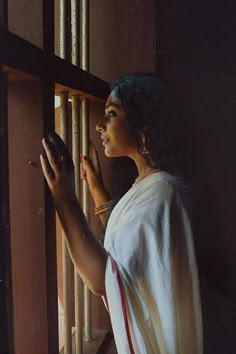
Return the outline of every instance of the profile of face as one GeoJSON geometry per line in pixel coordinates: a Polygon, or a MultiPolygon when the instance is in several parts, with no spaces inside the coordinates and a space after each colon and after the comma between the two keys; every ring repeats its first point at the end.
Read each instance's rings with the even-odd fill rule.
{"type": "Polygon", "coordinates": [[[107,157],[116,157],[127,156],[132,158],[134,154],[138,153],[138,149],[137,142],[133,133],[130,128],[126,114],[121,101],[116,93],[116,88],[110,94],[107,100],[105,108],[105,113],[104,118],[100,120],[97,124],[96,129],[101,135],[102,143],[104,147],[104,152],[107,157]]]}

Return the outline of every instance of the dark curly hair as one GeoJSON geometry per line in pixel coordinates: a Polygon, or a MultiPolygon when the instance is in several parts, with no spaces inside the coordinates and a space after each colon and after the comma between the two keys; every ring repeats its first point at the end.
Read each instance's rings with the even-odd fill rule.
{"type": "Polygon", "coordinates": [[[133,74],[120,77],[112,82],[110,86],[111,90],[116,90],[116,94],[119,98],[126,113],[129,124],[137,140],[140,154],[153,165],[172,173],[179,174],[180,163],[178,163],[182,158],[178,148],[180,147],[179,140],[179,126],[177,116],[173,109],[170,96],[166,87],[155,74],[146,73],[144,74],[133,74]],[[142,135],[143,135],[146,147],[150,154],[143,154],[143,146],[142,135]]]}

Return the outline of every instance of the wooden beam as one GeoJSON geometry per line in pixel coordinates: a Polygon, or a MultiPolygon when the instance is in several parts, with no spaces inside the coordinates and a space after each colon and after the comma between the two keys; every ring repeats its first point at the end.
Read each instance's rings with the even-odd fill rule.
{"type": "Polygon", "coordinates": [[[43,50],[6,30],[0,29],[0,64],[9,68],[12,68],[38,78],[52,81],[59,84],[98,98],[105,99],[109,93],[109,86],[105,81],[83,70],[48,52],[43,50]]]}
{"type": "Polygon", "coordinates": [[[8,121],[7,117],[8,105],[7,82],[6,75],[0,72],[0,353],[7,353],[12,354],[14,351],[13,320],[12,307],[12,273],[11,258],[10,221],[9,192],[9,172],[8,149],[8,121]]]}

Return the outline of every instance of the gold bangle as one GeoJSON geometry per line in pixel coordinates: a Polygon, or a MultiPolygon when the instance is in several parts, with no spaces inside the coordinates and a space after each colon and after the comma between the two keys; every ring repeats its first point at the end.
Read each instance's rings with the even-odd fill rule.
{"type": "Polygon", "coordinates": [[[104,203],[94,208],[95,215],[97,215],[101,213],[103,213],[109,210],[113,202],[113,200],[111,200],[109,201],[104,203]]]}
{"type": "Polygon", "coordinates": [[[94,214],[96,215],[106,212],[110,210],[110,207],[106,207],[108,208],[101,209],[97,211],[96,210],[94,214]]]}

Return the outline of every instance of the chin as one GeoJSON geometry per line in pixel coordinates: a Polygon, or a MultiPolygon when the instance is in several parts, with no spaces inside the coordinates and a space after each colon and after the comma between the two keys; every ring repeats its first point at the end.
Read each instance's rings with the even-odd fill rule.
{"type": "Polygon", "coordinates": [[[117,154],[114,150],[113,152],[112,149],[105,149],[104,152],[105,156],[110,158],[115,157],[119,157],[124,155],[117,154]]]}
{"type": "Polygon", "coordinates": [[[110,158],[113,157],[117,157],[109,151],[110,152],[104,151],[105,156],[110,158]]]}

